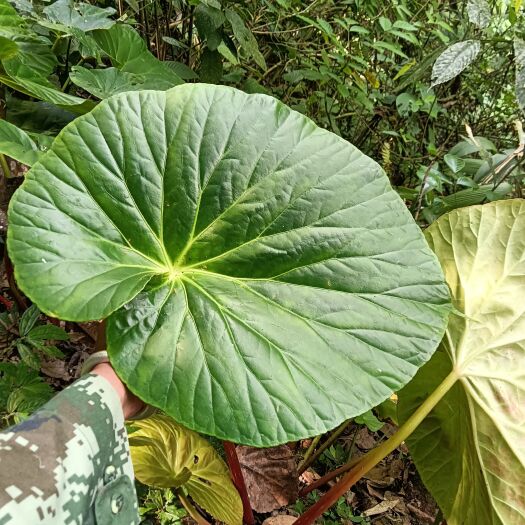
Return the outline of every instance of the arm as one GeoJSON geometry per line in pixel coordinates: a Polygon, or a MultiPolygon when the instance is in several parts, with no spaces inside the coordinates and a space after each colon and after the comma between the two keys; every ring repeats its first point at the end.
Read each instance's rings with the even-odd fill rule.
{"type": "Polygon", "coordinates": [[[138,523],[137,504],[124,419],[136,413],[143,404],[127,390],[108,363],[96,365],[92,373],[83,377],[57,395],[26,421],[0,434],[0,525],[92,523],[117,525],[138,523]]]}

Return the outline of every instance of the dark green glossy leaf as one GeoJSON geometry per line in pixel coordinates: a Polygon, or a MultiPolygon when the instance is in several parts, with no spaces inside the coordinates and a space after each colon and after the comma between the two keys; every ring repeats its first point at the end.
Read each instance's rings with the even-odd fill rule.
{"type": "Polygon", "coordinates": [[[9,362],[0,362],[0,411],[4,411],[15,416],[15,421],[19,421],[22,415],[28,414],[34,411],[47,401],[53,394],[53,389],[39,376],[37,371],[22,362],[13,363],[9,362]]]}
{"type": "Polygon", "coordinates": [[[21,358],[27,365],[36,370],[39,370],[41,365],[41,361],[39,356],[35,349],[28,345],[18,340],[16,347],[19,353],[21,358]]]}
{"type": "Polygon", "coordinates": [[[8,245],[20,287],[49,315],[74,321],[108,317],[107,340],[111,361],[128,386],[146,401],[161,408],[187,426],[229,440],[258,445],[270,445],[321,433],[375,406],[408,381],[433,352],[445,330],[449,296],[438,264],[414,221],[378,165],[336,135],[316,127],[309,119],[265,95],[248,95],[231,88],[192,84],[161,92],[127,93],[102,101],[96,109],[67,126],[10,201],[8,245]]]}
{"type": "Polygon", "coordinates": [[[24,312],[20,319],[19,326],[19,332],[21,336],[26,336],[29,332],[35,325],[41,313],[38,307],[34,303],[24,312]]]}
{"type": "Polygon", "coordinates": [[[22,100],[13,96],[7,96],[7,105],[9,109],[7,116],[8,121],[22,129],[29,132],[56,134],[66,125],[75,118],[74,114],[47,102],[22,100]]]}
{"type": "Polygon", "coordinates": [[[221,10],[216,7],[200,3],[196,8],[194,14],[195,24],[200,37],[200,38],[206,42],[206,47],[210,50],[215,52],[222,41],[222,32],[221,27],[225,21],[225,17],[221,10]]]}
{"type": "Polygon", "coordinates": [[[222,78],[223,72],[223,62],[220,53],[217,51],[212,51],[206,48],[201,56],[201,62],[199,70],[200,79],[204,82],[216,84],[219,83],[222,78]]]}
{"type": "Polygon", "coordinates": [[[64,329],[52,324],[46,324],[32,328],[27,335],[28,338],[36,341],[51,340],[68,340],[69,336],[64,329]]]}
{"type": "Polygon", "coordinates": [[[240,45],[248,56],[253,58],[257,65],[263,69],[266,69],[266,63],[264,57],[258,47],[257,41],[249,28],[247,28],[244,22],[238,13],[231,9],[226,9],[225,14],[228,21],[231,25],[234,35],[240,45]]]}

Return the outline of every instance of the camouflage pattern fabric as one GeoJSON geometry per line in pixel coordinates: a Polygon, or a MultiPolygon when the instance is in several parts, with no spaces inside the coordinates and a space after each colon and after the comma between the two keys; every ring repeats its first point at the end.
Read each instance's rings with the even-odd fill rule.
{"type": "Polygon", "coordinates": [[[80,524],[115,525],[133,525],[139,523],[128,441],[119,398],[105,378],[90,373],[74,383],[56,396],[30,418],[0,434],[0,525],[80,524]]]}

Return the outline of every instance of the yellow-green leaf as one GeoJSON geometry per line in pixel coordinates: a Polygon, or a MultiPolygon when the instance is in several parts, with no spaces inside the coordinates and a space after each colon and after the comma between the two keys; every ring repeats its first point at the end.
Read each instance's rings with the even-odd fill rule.
{"type": "Polygon", "coordinates": [[[438,351],[399,395],[400,419],[404,421],[450,372],[456,375],[457,382],[407,441],[421,477],[433,494],[444,513],[449,525],[516,525],[525,523],[525,224],[525,200],[515,199],[455,210],[437,220],[426,232],[427,238],[439,259],[452,294],[454,312],[451,316],[445,337],[438,351]]]}
{"type": "Polygon", "coordinates": [[[136,478],[144,484],[160,488],[171,488],[183,486],[194,501],[214,517],[228,525],[242,525],[242,504],[239,495],[232,482],[226,464],[210,444],[198,434],[180,425],[165,415],[156,415],[150,418],[132,423],[134,430],[130,437],[131,452],[136,478]]]}

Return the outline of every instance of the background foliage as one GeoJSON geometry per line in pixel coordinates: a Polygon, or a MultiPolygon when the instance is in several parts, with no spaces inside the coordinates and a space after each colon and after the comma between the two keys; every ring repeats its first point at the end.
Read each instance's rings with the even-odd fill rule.
{"type": "MultiPolygon", "coordinates": [[[[165,89],[182,82],[201,81],[235,86],[246,91],[269,93],[348,140],[381,163],[417,218],[428,224],[448,209],[497,199],[510,194],[521,195],[522,173],[514,150],[522,143],[512,124],[525,104],[525,39],[521,0],[495,0],[442,1],[434,0],[336,0],[122,0],[95,4],[15,0],[16,12],[6,0],[0,0],[0,52],[5,118],[33,134],[23,151],[48,148],[50,137],[75,116],[92,108],[97,100],[122,91],[148,88],[165,89]]],[[[0,151],[7,152],[2,146],[9,137],[0,137],[0,151]]],[[[27,163],[27,155],[10,154],[27,163]]]]}

